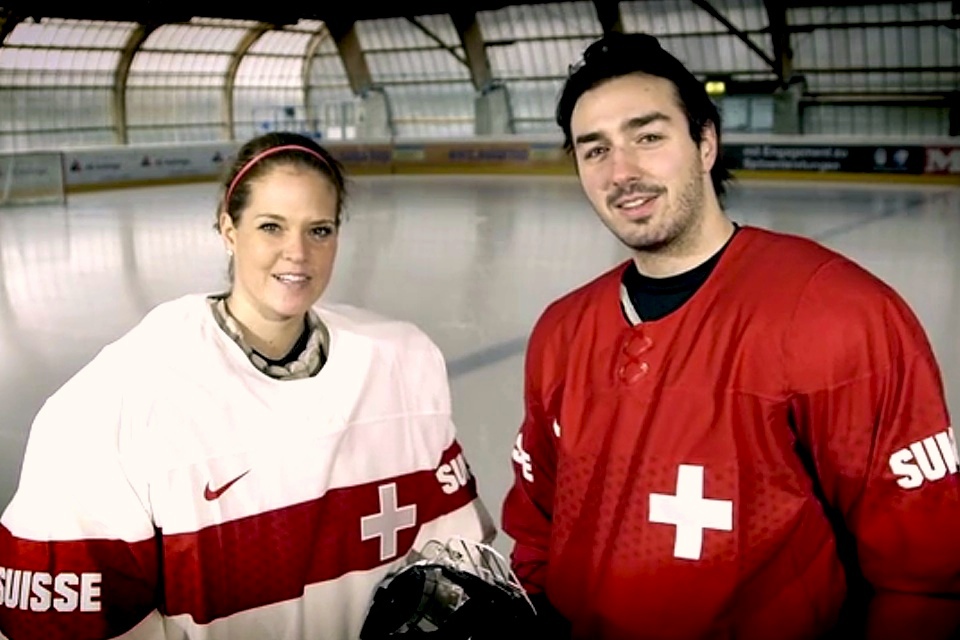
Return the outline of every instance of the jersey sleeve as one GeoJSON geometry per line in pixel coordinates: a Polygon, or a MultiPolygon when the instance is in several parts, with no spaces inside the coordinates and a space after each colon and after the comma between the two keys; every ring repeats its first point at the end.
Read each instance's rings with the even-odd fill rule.
{"type": "Polygon", "coordinates": [[[557,462],[558,433],[555,400],[559,396],[558,385],[547,381],[549,371],[555,371],[556,352],[552,348],[550,325],[541,321],[531,334],[525,362],[524,416],[511,453],[514,479],[505,499],[502,510],[502,527],[515,543],[510,557],[514,572],[526,590],[532,594],[542,593],[545,588],[552,522],[557,462]]]}
{"type": "Polygon", "coordinates": [[[58,640],[163,637],[148,632],[149,618],[157,619],[158,555],[152,522],[119,452],[123,446],[120,425],[123,408],[120,391],[104,376],[111,363],[94,361],[45,402],[31,426],[18,487],[0,522],[0,634],[11,640],[58,640]]]}
{"type": "Polygon", "coordinates": [[[852,538],[856,564],[875,593],[900,594],[912,598],[960,596],[960,480],[956,445],[946,406],[940,371],[929,342],[911,308],[889,287],[849,261],[836,259],[820,268],[798,302],[785,348],[789,385],[792,389],[791,411],[799,439],[809,454],[827,504],[836,511],[852,538]]]}
{"type": "Polygon", "coordinates": [[[446,447],[441,453],[434,474],[440,490],[435,507],[431,510],[438,516],[423,527],[414,544],[419,550],[429,539],[445,541],[453,535],[490,544],[496,538],[496,526],[479,491],[478,483],[460,441],[456,425],[452,417],[452,401],[445,358],[436,343],[418,328],[409,325],[414,339],[413,358],[404,358],[406,365],[404,375],[410,394],[425,394],[439,401],[436,411],[445,417],[440,423],[443,430],[442,439],[446,447]]]}

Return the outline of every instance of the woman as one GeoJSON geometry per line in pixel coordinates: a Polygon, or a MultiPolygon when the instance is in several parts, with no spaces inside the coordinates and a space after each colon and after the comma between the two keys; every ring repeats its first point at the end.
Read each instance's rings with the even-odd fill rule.
{"type": "Polygon", "coordinates": [[[376,584],[400,565],[407,550],[455,535],[490,541],[494,532],[455,436],[444,362],[438,348],[417,328],[350,307],[317,305],[332,275],[345,195],[343,168],[327,151],[305,136],[271,133],[246,143],[226,178],[217,225],[229,257],[232,286],[225,294],[191,295],[157,306],[135,329],[105,349],[45,403],[32,426],[18,490],[0,522],[0,633],[11,640],[75,638],[282,640],[357,638],[376,584]]]}

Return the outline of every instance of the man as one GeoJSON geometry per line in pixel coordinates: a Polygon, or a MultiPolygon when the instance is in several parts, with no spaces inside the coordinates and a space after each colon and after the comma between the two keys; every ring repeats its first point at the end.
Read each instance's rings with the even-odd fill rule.
{"type": "Polygon", "coordinates": [[[632,259],[550,305],[532,331],[526,361],[525,416],[514,449],[515,482],[504,503],[503,528],[515,541],[512,566],[537,606],[550,637],[607,638],[735,638],[745,640],[829,638],[950,638],[960,630],[960,482],[956,449],[937,365],[919,321],[897,293],[857,265],[810,240],[733,224],[720,205],[727,175],[721,163],[720,116],[698,80],[650,36],[611,34],[590,46],[566,82],[556,114],[584,191],[603,223],[632,251],[632,259]]]}

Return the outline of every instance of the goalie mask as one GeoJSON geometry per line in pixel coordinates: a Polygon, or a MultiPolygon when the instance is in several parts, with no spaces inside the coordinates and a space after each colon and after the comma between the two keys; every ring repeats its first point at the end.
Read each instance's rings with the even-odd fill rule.
{"type": "Polygon", "coordinates": [[[446,544],[431,540],[420,553],[411,551],[404,566],[383,580],[376,589],[360,635],[360,640],[378,640],[403,636],[417,637],[427,635],[436,640],[483,640],[487,638],[503,638],[505,629],[517,630],[531,626],[536,611],[504,558],[490,546],[455,537],[446,544]]]}

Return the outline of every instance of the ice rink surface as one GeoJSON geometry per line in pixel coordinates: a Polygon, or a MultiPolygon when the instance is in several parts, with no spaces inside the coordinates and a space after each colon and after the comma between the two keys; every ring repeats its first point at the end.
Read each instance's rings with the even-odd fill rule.
{"type": "MultiPolygon", "coordinates": [[[[418,324],[439,344],[447,359],[460,438],[485,500],[499,524],[500,504],[511,480],[510,453],[522,413],[522,364],[527,335],[540,312],[554,298],[587,281],[626,257],[626,252],[597,219],[573,177],[488,176],[368,177],[353,177],[338,260],[326,299],[354,304],[418,324]]],[[[0,407],[0,510],[7,504],[15,489],[30,422],[44,399],[107,344],[129,329],[154,305],[189,292],[224,290],[227,259],[213,227],[218,187],[210,183],[70,195],[67,207],[30,207],[0,210],[0,407]]],[[[923,322],[940,361],[952,414],[960,412],[960,341],[956,327],[960,312],[960,189],[877,184],[748,182],[733,186],[726,207],[734,221],[809,236],[849,256],[891,284],[906,298],[923,322]]],[[[509,541],[501,534],[496,545],[506,551],[509,541]]]]}

